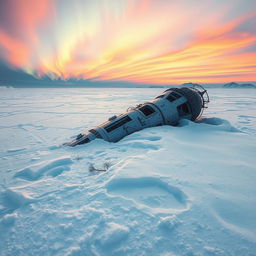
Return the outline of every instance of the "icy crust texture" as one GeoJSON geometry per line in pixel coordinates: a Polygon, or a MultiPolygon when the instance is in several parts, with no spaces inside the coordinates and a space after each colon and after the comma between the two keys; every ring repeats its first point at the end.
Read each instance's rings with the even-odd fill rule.
{"type": "Polygon", "coordinates": [[[256,151],[255,128],[255,91],[237,89],[233,90],[209,89],[212,102],[204,117],[196,123],[185,120],[181,121],[178,127],[165,126],[147,129],[133,134],[116,143],[110,143],[100,140],[96,140],[89,144],[71,148],[60,146],[72,136],[91,128],[111,116],[130,106],[143,102],[161,93],[161,89],[105,89],[103,93],[101,89],[6,89],[1,91],[0,112],[0,168],[1,172],[0,187],[0,256],[35,255],[80,256],[119,256],[124,255],[197,256],[212,255],[235,256],[239,255],[250,256],[256,255],[256,185],[255,155],[256,151]],[[88,171],[91,164],[100,170],[105,163],[110,163],[110,168],[106,172],[88,171]]]}

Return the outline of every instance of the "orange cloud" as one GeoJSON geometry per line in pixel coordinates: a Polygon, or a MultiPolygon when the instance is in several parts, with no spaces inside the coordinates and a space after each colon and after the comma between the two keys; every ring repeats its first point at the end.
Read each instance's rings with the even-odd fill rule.
{"type": "Polygon", "coordinates": [[[116,2],[112,1],[82,1],[24,0],[16,1],[10,0],[13,11],[8,18],[10,26],[0,28],[0,47],[4,53],[2,57],[15,67],[30,71],[39,76],[48,75],[52,78],[68,78],[124,81],[161,84],[177,83],[189,81],[206,82],[224,82],[232,80],[237,81],[256,81],[255,52],[256,32],[248,25],[255,18],[256,14],[248,7],[243,10],[241,3],[238,1],[231,6],[227,4],[214,1],[206,1],[195,9],[192,2],[184,1],[173,2],[169,1],[131,1],[121,0],[116,2]]]}
{"type": "Polygon", "coordinates": [[[52,9],[52,2],[49,0],[41,0],[37,1],[29,0],[20,0],[18,1],[10,0],[5,2],[8,13],[8,20],[6,21],[10,23],[9,29],[12,31],[8,31],[8,29],[0,26],[0,48],[2,48],[4,52],[4,58],[12,65],[16,67],[23,68],[34,68],[34,64],[35,56],[37,55],[36,51],[39,50],[40,40],[40,29],[42,28],[42,24],[48,24],[49,20],[48,19],[51,14],[52,9]]]}
{"type": "Polygon", "coordinates": [[[7,34],[0,30],[0,47],[3,47],[5,51],[3,54],[6,59],[7,59],[9,63],[15,67],[21,67],[19,66],[24,65],[28,64],[29,53],[29,49],[21,42],[20,42],[9,36],[7,34]]]}

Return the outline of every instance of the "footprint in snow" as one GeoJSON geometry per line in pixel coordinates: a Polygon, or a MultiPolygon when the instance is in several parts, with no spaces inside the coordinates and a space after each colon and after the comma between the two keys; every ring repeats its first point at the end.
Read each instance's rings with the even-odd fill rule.
{"type": "Polygon", "coordinates": [[[48,161],[46,161],[32,165],[17,172],[14,176],[15,177],[20,178],[26,180],[33,181],[41,179],[44,176],[48,176],[55,177],[61,174],[66,171],[69,171],[70,169],[69,165],[73,162],[72,161],[70,157],[61,157],[48,161]]]}
{"type": "Polygon", "coordinates": [[[214,210],[214,214],[217,220],[226,228],[233,232],[241,234],[242,236],[255,243],[256,241],[256,229],[255,210],[255,206],[250,204],[245,203],[245,202],[238,204],[235,199],[226,200],[222,199],[216,199],[212,205],[214,210]]]}
{"type": "Polygon", "coordinates": [[[140,205],[142,205],[151,208],[155,212],[177,212],[182,211],[188,208],[188,201],[187,197],[182,190],[174,186],[169,185],[158,178],[148,177],[144,177],[140,178],[122,178],[113,180],[108,183],[107,188],[108,193],[114,195],[120,196],[126,199],[129,199],[140,205]]]}

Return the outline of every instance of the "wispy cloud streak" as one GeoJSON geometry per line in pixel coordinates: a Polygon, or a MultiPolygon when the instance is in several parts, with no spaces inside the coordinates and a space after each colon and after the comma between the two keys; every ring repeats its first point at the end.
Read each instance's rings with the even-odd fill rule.
{"type": "Polygon", "coordinates": [[[54,79],[59,78],[66,79],[70,78],[100,80],[109,80],[164,84],[185,82],[191,80],[201,82],[252,81],[256,80],[256,67],[255,63],[256,55],[256,9],[254,1],[227,1],[222,2],[213,0],[203,1],[199,7],[197,1],[192,1],[114,0],[77,1],[25,0],[10,0],[1,4],[0,33],[0,48],[1,58],[14,68],[19,68],[29,73],[39,76],[47,75],[54,79]]]}

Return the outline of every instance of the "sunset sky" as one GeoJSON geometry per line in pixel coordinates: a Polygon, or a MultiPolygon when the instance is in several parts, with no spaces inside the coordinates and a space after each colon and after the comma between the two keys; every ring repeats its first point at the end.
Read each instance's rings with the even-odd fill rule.
{"type": "Polygon", "coordinates": [[[48,76],[52,79],[89,79],[95,81],[120,81],[157,84],[176,84],[185,82],[216,83],[250,81],[256,81],[256,0],[250,0],[155,0],[61,0],[57,1],[51,0],[0,0],[0,61],[6,64],[9,68],[22,70],[27,73],[37,77],[48,76]]]}

